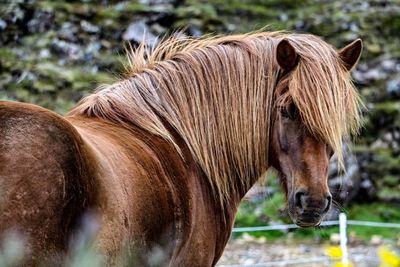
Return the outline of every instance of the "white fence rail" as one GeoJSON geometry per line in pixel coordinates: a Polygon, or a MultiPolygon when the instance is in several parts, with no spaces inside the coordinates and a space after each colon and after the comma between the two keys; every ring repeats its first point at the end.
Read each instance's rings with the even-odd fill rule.
{"type": "MultiPolygon", "coordinates": [[[[243,232],[252,232],[263,231],[280,230],[284,230],[300,228],[300,227],[294,224],[286,224],[282,225],[271,225],[267,226],[249,227],[241,227],[233,228],[232,232],[236,233],[243,232]]],[[[393,228],[400,228],[400,223],[385,223],[379,222],[363,221],[351,220],[347,220],[347,225],[362,226],[370,227],[393,228]]],[[[335,226],[339,225],[339,220],[334,220],[332,221],[325,221],[320,224],[319,227],[335,226]]]]}

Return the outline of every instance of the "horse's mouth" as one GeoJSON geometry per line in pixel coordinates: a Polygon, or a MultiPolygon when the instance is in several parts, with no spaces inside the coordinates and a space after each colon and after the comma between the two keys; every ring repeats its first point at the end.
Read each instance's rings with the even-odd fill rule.
{"type": "Polygon", "coordinates": [[[307,228],[318,227],[321,223],[321,219],[320,221],[314,222],[306,222],[298,221],[294,222],[297,223],[295,224],[302,228],[307,228]]]}
{"type": "Polygon", "coordinates": [[[292,216],[290,213],[290,216],[293,222],[297,225],[302,228],[306,228],[317,227],[321,224],[322,221],[324,216],[319,215],[317,216],[292,216]]]}

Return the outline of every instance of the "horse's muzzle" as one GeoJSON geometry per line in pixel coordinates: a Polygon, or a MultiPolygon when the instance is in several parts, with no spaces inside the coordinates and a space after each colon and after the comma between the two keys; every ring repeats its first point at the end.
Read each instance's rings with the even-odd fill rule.
{"type": "Polygon", "coordinates": [[[295,223],[301,227],[313,227],[318,226],[321,222],[324,216],[329,210],[331,205],[332,199],[331,194],[327,193],[324,197],[320,198],[313,197],[305,191],[297,191],[291,198],[289,202],[289,214],[293,221],[295,223]]]}

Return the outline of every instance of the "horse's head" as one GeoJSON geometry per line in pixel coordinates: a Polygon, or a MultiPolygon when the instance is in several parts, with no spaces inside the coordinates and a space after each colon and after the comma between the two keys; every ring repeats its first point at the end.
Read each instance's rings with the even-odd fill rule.
{"type": "MultiPolygon", "coordinates": [[[[287,93],[291,84],[284,81],[297,66],[298,63],[301,59],[295,48],[287,40],[283,40],[278,44],[276,55],[277,61],[281,69],[281,78],[276,88],[277,107],[274,117],[274,125],[272,129],[272,139],[270,159],[273,167],[278,171],[283,186],[287,196],[289,216],[297,225],[306,227],[319,225],[323,217],[328,211],[332,202],[332,197],[329,191],[328,182],[328,167],[330,158],[333,154],[333,150],[328,144],[317,137],[304,125],[302,118],[293,100],[287,93]]],[[[359,39],[339,51],[338,54],[345,69],[350,70],[357,62],[361,52],[362,44],[359,39]]]]}

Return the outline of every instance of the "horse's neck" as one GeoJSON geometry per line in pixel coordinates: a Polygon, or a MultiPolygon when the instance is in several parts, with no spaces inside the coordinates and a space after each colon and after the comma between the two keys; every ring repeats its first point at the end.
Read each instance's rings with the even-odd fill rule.
{"type": "Polygon", "coordinates": [[[180,178],[180,184],[175,184],[178,193],[182,188],[186,188],[185,192],[190,196],[184,199],[180,195],[180,202],[184,203],[179,207],[182,211],[181,216],[179,219],[181,227],[180,237],[186,245],[186,252],[181,253],[194,254],[197,256],[199,242],[204,242],[205,249],[210,249],[210,255],[214,255],[214,260],[212,265],[215,265],[217,261],[220,257],[229,239],[236,214],[240,201],[248,189],[236,190],[229,193],[229,201],[226,201],[222,206],[212,187],[207,180],[206,174],[194,159],[188,147],[180,136],[171,126],[167,126],[173,135],[175,141],[179,144],[184,160],[183,164],[187,167],[186,176],[180,178]]]}

